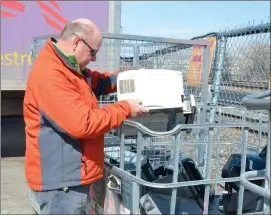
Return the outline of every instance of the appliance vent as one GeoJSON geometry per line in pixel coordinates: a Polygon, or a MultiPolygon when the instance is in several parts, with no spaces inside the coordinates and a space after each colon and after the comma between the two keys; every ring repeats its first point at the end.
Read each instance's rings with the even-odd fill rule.
{"type": "Polygon", "coordinates": [[[119,90],[120,94],[134,93],[135,92],[135,88],[134,79],[128,79],[126,80],[120,80],[119,85],[119,90]]]}

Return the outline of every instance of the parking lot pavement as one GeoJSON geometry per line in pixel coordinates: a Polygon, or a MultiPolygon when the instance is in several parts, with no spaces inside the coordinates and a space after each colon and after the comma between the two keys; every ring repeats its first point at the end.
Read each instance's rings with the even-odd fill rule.
{"type": "Polygon", "coordinates": [[[28,203],[28,187],[26,183],[25,175],[24,170],[24,157],[15,157],[3,158],[2,156],[1,161],[1,211],[7,210],[11,214],[35,214],[31,208],[28,203]]]}
{"type": "Polygon", "coordinates": [[[35,214],[31,208],[28,203],[28,187],[26,183],[24,168],[25,137],[24,130],[24,122],[22,117],[5,117],[1,116],[1,212],[7,211],[11,214],[35,214]]]}

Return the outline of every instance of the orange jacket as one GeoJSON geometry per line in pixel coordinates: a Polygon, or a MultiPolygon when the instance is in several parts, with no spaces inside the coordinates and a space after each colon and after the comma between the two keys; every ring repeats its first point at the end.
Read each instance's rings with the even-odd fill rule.
{"type": "Polygon", "coordinates": [[[40,191],[54,189],[91,183],[103,177],[104,153],[104,134],[108,132],[113,128],[120,126],[122,122],[131,115],[131,111],[129,103],[124,101],[108,105],[102,108],[98,106],[97,96],[110,93],[116,91],[116,74],[108,73],[100,73],[96,71],[84,70],[83,75],[77,72],[73,66],[57,48],[52,43],[57,41],[53,38],[50,38],[35,60],[29,76],[24,99],[24,114],[26,138],[25,170],[28,183],[31,189],[40,191]]]}

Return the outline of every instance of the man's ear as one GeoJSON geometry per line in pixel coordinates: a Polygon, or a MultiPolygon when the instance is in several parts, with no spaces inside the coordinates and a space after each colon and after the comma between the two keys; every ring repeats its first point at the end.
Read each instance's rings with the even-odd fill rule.
{"type": "Polygon", "coordinates": [[[81,40],[77,37],[76,37],[73,42],[73,49],[74,51],[77,47],[80,41],[81,40]]]}

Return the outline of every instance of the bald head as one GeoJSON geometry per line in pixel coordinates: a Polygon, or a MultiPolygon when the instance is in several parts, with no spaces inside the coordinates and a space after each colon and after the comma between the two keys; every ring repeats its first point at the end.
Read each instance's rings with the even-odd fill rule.
{"type": "Polygon", "coordinates": [[[71,22],[72,23],[83,24],[88,26],[94,29],[99,31],[99,30],[95,24],[90,20],[85,18],[81,18],[77,19],[71,22]]]}
{"type": "Polygon", "coordinates": [[[66,25],[60,35],[61,39],[66,40],[68,40],[74,36],[74,34],[75,34],[82,37],[89,37],[87,38],[94,37],[100,37],[101,35],[101,33],[97,26],[90,20],[85,18],[81,18],[74,20],[66,25]]]}
{"type": "Polygon", "coordinates": [[[74,55],[80,67],[80,69],[84,69],[91,61],[96,61],[96,54],[100,48],[102,43],[102,35],[100,31],[96,25],[92,21],[85,18],[81,18],[73,21],[67,24],[61,33],[59,39],[57,43],[59,48],[65,53],[74,55]]]}

